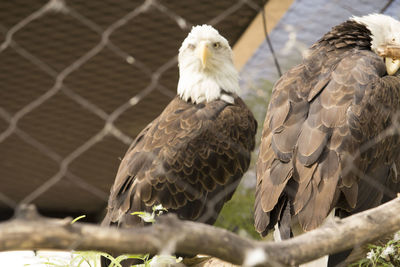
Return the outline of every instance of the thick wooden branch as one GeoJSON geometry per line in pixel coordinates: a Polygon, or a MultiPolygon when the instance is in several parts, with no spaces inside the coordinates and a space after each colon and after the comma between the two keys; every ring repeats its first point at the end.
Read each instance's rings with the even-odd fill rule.
{"type": "Polygon", "coordinates": [[[242,264],[251,257],[258,254],[259,262],[262,266],[291,265],[297,265],[319,257],[353,247],[359,244],[372,241],[380,237],[400,230],[400,198],[397,198],[381,206],[330,224],[295,238],[277,243],[256,241],[243,238],[226,230],[198,223],[178,220],[174,215],[161,216],[157,223],[148,227],[129,229],[106,228],[95,225],[80,223],[70,224],[71,219],[53,219],[40,217],[31,206],[21,209],[12,220],[0,224],[0,251],[13,250],[51,249],[74,250],[96,250],[117,253],[147,253],[156,254],[161,252],[183,254],[207,254],[235,264],[242,264]]]}

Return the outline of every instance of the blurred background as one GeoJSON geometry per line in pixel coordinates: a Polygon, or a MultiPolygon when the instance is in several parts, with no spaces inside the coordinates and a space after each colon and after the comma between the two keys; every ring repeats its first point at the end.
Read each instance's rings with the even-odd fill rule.
{"type": "MultiPolygon", "coordinates": [[[[214,26],[230,43],[233,48],[235,64],[240,72],[242,96],[258,120],[260,134],[272,86],[282,73],[301,61],[303,52],[333,26],[342,22],[352,16],[383,12],[397,18],[400,14],[400,1],[352,0],[200,0],[171,1],[163,0],[12,0],[0,0],[0,220],[9,219],[19,203],[34,203],[43,215],[57,217],[86,215],[85,221],[98,223],[103,218],[109,191],[114,179],[119,163],[130,143],[141,130],[158,115],[175,95],[178,78],[177,53],[182,42],[193,25],[208,23],[214,26]]],[[[253,210],[255,179],[254,165],[252,165],[233,198],[224,208],[216,225],[258,239],[253,229],[253,210]]],[[[253,155],[253,162],[259,152],[257,148],[253,155]]]]}

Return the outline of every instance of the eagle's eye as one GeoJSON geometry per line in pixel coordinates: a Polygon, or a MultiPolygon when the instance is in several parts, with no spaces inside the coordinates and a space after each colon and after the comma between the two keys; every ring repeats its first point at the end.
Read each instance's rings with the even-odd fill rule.
{"type": "Polygon", "coordinates": [[[190,50],[194,50],[195,49],[195,45],[193,44],[189,44],[188,47],[190,50]]]}
{"type": "Polygon", "coordinates": [[[219,42],[215,42],[212,44],[213,48],[216,48],[217,49],[221,47],[221,44],[219,42]]]}
{"type": "Polygon", "coordinates": [[[396,40],[397,39],[393,38],[392,41],[395,42],[396,40]]]}

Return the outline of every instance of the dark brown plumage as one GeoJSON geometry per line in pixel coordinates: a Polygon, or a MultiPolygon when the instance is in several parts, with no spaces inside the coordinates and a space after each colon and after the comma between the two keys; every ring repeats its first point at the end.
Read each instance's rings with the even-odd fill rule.
{"type": "Polygon", "coordinates": [[[135,211],[151,211],[152,206],[161,204],[171,212],[176,213],[179,218],[213,224],[224,203],[230,199],[244,173],[249,168],[250,154],[254,147],[254,137],[256,129],[256,122],[251,112],[239,97],[234,96],[235,104],[230,104],[222,100],[217,100],[207,103],[194,104],[183,100],[177,96],[171,102],[162,113],[139,134],[127,152],[121,163],[109,198],[108,211],[103,223],[107,225],[114,223],[124,226],[130,226],[142,223],[140,218],[130,214],[135,211]]]}
{"type": "MultiPolygon", "coordinates": [[[[236,93],[239,89],[238,74],[233,65],[231,49],[227,40],[218,33],[211,25],[201,25],[193,27],[179,49],[178,62],[180,74],[177,90],[177,95],[157,118],[152,122],[137,136],[121,162],[114,184],[111,189],[106,216],[103,221],[103,225],[117,225],[121,227],[130,227],[145,224],[140,218],[132,213],[138,211],[152,211],[152,207],[160,204],[171,213],[176,213],[180,219],[191,220],[211,224],[215,222],[225,202],[231,198],[241,178],[249,166],[251,152],[254,148],[257,123],[249,109],[236,93]]],[[[124,261],[122,266],[130,266],[131,262],[124,261]]],[[[104,258],[101,265],[107,266],[107,262],[104,258]]]]}
{"type": "Polygon", "coordinates": [[[311,47],[308,55],[301,64],[291,69],[275,84],[265,120],[257,166],[257,182],[255,208],[255,227],[263,236],[279,222],[283,238],[290,237],[291,218],[296,217],[304,230],[310,230],[319,226],[334,207],[338,208],[337,214],[344,216],[376,206],[383,201],[393,198],[398,188],[397,179],[397,171],[400,167],[400,145],[398,133],[390,132],[385,135],[395,121],[398,124],[400,77],[387,75],[384,60],[371,50],[371,33],[367,27],[350,19],[335,27],[311,47]]]}

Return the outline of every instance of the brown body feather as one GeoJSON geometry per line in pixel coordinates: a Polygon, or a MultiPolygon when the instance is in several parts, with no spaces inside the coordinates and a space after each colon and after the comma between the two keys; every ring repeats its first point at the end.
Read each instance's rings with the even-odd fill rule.
{"type": "Polygon", "coordinates": [[[304,230],[310,230],[319,226],[333,208],[337,207],[346,215],[373,207],[388,199],[393,198],[399,187],[396,169],[400,167],[399,155],[400,151],[399,135],[394,133],[382,136],[392,125],[400,111],[399,96],[400,78],[396,76],[388,76],[382,59],[370,50],[370,32],[366,27],[353,21],[348,21],[334,28],[319,41],[311,47],[310,52],[303,62],[286,73],[275,85],[264,124],[262,139],[257,165],[257,183],[255,209],[255,228],[264,236],[277,222],[291,224],[285,217],[287,212],[296,217],[304,230]],[[291,209],[284,209],[288,204],[291,209]]]}
{"type": "Polygon", "coordinates": [[[234,96],[234,105],[221,100],[212,101],[208,103],[194,104],[175,97],[162,113],[140,133],[126,153],[121,163],[110,195],[107,214],[102,225],[118,224],[123,227],[127,227],[143,223],[140,218],[130,214],[136,211],[151,211],[152,206],[160,204],[170,212],[176,213],[179,218],[213,224],[225,202],[230,199],[244,173],[248,169],[250,160],[250,153],[254,148],[257,124],[251,112],[239,97],[234,96]]]}

